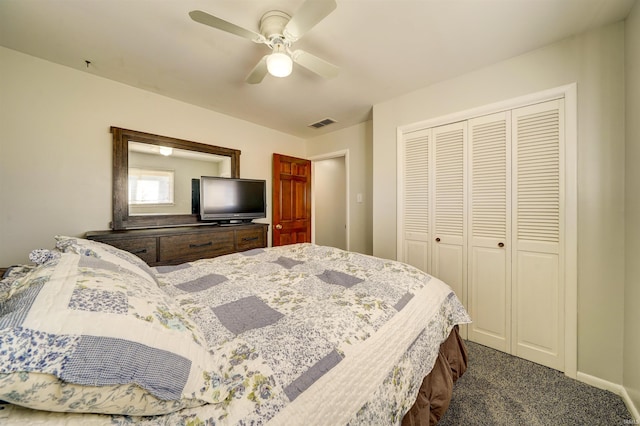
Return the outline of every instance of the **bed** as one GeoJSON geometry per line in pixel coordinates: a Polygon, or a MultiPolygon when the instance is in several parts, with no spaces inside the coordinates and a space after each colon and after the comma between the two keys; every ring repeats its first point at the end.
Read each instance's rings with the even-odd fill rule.
{"type": "Polygon", "coordinates": [[[0,424],[128,425],[186,425],[401,424],[409,426],[435,424],[449,404],[453,383],[466,370],[466,352],[457,327],[471,320],[451,289],[439,280],[403,263],[306,243],[248,251],[179,265],[151,268],[134,255],[94,241],[58,236],[55,250],[40,250],[31,255],[38,265],[12,268],[0,285],[0,424]]]}

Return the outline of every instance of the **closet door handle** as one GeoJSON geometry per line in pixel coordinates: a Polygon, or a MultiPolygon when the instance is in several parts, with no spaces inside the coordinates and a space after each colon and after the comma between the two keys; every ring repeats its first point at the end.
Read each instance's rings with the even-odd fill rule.
{"type": "Polygon", "coordinates": [[[436,242],[440,242],[441,240],[438,236],[435,240],[436,242]]]}
{"type": "Polygon", "coordinates": [[[500,242],[498,243],[498,247],[502,247],[500,248],[504,247],[504,243],[500,242]]]}

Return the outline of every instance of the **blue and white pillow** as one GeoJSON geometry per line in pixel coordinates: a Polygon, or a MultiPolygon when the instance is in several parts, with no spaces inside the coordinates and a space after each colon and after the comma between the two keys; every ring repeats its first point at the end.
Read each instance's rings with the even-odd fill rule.
{"type": "Polygon", "coordinates": [[[150,279],[134,269],[110,262],[103,257],[64,253],[60,257],[34,269],[12,286],[18,290],[0,304],[0,400],[36,409],[53,411],[140,415],[165,414],[182,408],[223,401],[228,393],[216,384],[221,383],[218,363],[208,351],[202,331],[192,322],[181,308],[150,279]]]}
{"type": "Polygon", "coordinates": [[[105,260],[137,274],[148,280],[157,284],[156,278],[154,273],[146,263],[136,255],[109,245],[100,242],[80,238],[57,235],[55,236],[56,244],[56,248],[65,253],[75,253],[80,255],[94,257],[100,259],[105,260]]]}

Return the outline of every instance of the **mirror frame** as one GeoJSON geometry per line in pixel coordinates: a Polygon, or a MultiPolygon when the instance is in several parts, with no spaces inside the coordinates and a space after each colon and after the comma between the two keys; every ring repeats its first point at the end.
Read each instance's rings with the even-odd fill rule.
{"type": "Polygon", "coordinates": [[[113,156],[112,185],[113,207],[111,229],[116,230],[178,226],[185,225],[194,225],[200,222],[198,214],[140,215],[142,216],[129,215],[128,192],[128,142],[132,141],[193,151],[231,157],[231,177],[240,178],[240,150],[216,146],[180,139],[120,128],[111,126],[111,131],[113,138],[113,156]]]}

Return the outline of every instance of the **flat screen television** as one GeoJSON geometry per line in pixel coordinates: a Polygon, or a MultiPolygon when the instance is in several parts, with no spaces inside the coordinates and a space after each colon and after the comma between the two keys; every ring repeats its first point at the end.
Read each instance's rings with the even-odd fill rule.
{"type": "Polygon", "coordinates": [[[224,178],[222,177],[201,176],[200,182],[199,205],[200,217],[201,221],[212,221],[227,224],[250,222],[254,219],[266,218],[266,180],[224,178]]]}

